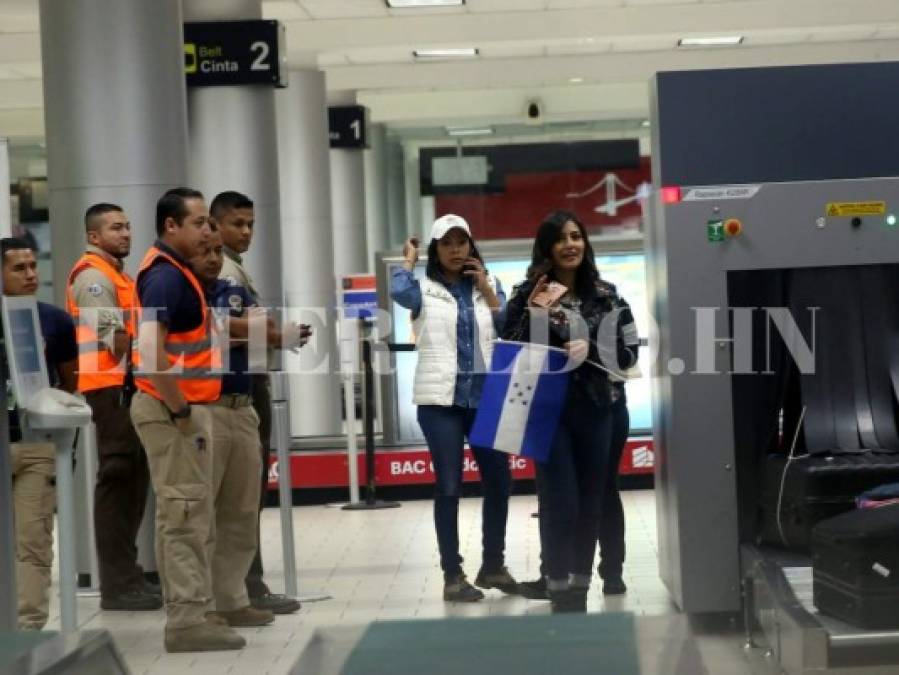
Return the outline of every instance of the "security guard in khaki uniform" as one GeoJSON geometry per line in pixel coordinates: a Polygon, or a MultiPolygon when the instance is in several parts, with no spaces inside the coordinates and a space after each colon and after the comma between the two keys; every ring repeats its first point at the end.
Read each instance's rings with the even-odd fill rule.
{"type": "Polygon", "coordinates": [[[94,499],[94,517],[100,577],[101,607],[105,610],[155,610],[163,607],[159,588],[148,587],[137,559],[136,539],[144,513],[149,480],[146,456],[127,413],[130,400],[125,388],[128,358],[134,333],[133,317],[134,281],[123,271],[123,260],[130,253],[131,239],[130,224],[121,207],[106,202],[90,206],[85,215],[87,250],[70,271],[67,292],[67,308],[76,323],[76,335],[79,347],[78,388],[91,406],[96,427],[99,462],[94,499]]]}
{"type": "MultiPolygon", "coordinates": [[[[18,442],[21,437],[17,410],[9,410],[12,472],[12,490],[16,544],[16,565],[18,626],[19,630],[40,630],[47,623],[53,558],[53,516],[55,505],[55,449],[52,444],[39,442],[18,442]]],[[[38,312],[50,385],[73,393],[76,385],[77,348],[73,320],[64,311],[52,305],[38,301],[38,312]]],[[[38,288],[37,259],[26,240],[5,237],[0,242],[4,294],[10,296],[34,295],[38,288]]]]}
{"type": "MultiPolygon", "coordinates": [[[[258,303],[258,294],[249,273],[244,269],[241,255],[249,249],[252,239],[254,224],[253,202],[247,196],[235,191],[227,191],[215,196],[210,207],[210,219],[221,233],[225,255],[220,277],[233,286],[241,287],[249,293],[254,304],[258,303]]],[[[259,511],[263,507],[267,489],[272,421],[271,416],[271,392],[268,372],[251,374],[251,389],[253,405],[260,420],[259,431],[262,453],[259,511]]],[[[257,539],[257,550],[246,579],[247,592],[254,607],[270,610],[276,614],[288,614],[300,609],[299,601],[289,596],[272,593],[264,581],[260,547],[257,539]]],[[[280,348],[302,347],[309,335],[308,328],[293,324],[284,325],[283,333],[277,330],[271,321],[267,332],[268,344],[280,348]]]]}
{"type": "Polygon", "coordinates": [[[210,561],[207,555],[213,521],[213,431],[208,404],[219,398],[221,354],[214,342],[212,317],[201,285],[186,262],[210,239],[211,231],[202,193],[184,188],[168,191],[157,203],[156,218],[157,241],[145,255],[136,279],[136,307],[139,314],[138,344],[133,357],[137,390],[131,405],[131,417],[148,456],[151,479],[157,498],[156,527],[156,554],[167,614],[165,648],[171,652],[241,649],[246,641],[229,627],[205,617],[211,601],[210,561]]]}
{"type": "MultiPolygon", "coordinates": [[[[209,555],[212,573],[212,591],[215,607],[213,616],[232,626],[259,626],[271,623],[275,618],[271,611],[251,607],[246,589],[245,578],[257,549],[260,483],[256,478],[262,469],[259,436],[259,419],[252,404],[247,341],[249,332],[248,313],[254,303],[246,290],[219,279],[223,256],[221,235],[213,230],[209,244],[190,260],[191,268],[204,286],[221,336],[230,336],[229,358],[224,365],[220,399],[210,404],[213,422],[213,489],[215,509],[214,537],[210,539],[209,555]]],[[[265,322],[264,314],[258,318],[265,322]]]]}

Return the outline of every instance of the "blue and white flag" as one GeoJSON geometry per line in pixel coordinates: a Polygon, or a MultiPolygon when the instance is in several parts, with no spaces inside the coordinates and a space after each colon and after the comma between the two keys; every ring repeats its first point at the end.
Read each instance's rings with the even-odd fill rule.
{"type": "Polygon", "coordinates": [[[563,370],[569,356],[564,350],[535,344],[507,341],[495,343],[490,371],[486,375],[480,403],[469,437],[470,444],[528,457],[541,462],[547,459],[555,436],[565,399],[569,375],[563,370]]]}

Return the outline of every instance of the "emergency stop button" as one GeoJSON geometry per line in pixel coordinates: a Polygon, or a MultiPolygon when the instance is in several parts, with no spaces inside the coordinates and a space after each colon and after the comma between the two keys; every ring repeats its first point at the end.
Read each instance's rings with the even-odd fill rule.
{"type": "Polygon", "coordinates": [[[730,218],[724,222],[724,231],[728,237],[736,237],[742,235],[743,227],[741,221],[735,218],[730,218]]]}

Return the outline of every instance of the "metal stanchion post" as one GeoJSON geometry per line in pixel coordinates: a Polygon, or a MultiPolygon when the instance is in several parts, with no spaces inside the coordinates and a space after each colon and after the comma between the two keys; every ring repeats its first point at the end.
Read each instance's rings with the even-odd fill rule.
{"type": "MultiPolygon", "coordinates": [[[[12,489],[12,467],[7,414],[4,410],[0,420],[0,577],[6,581],[0,585],[0,632],[14,632],[17,628],[17,589],[15,569],[16,553],[16,541],[14,533],[14,523],[12,489]]],[[[7,378],[5,363],[5,359],[0,358],[4,362],[0,370],[0,381],[5,383],[7,378]]]]}
{"type": "Polygon", "coordinates": [[[272,382],[272,418],[278,465],[279,501],[280,509],[285,591],[288,595],[297,596],[297,583],[294,535],[292,516],[292,479],[289,452],[290,429],[283,372],[272,372],[271,376],[272,382]]]}
{"type": "MultiPolygon", "coordinates": [[[[16,542],[14,527],[11,450],[9,440],[8,410],[9,406],[9,372],[5,349],[0,349],[0,382],[7,390],[0,422],[0,578],[7,582],[0,584],[0,632],[14,632],[17,628],[17,589],[15,564],[16,560],[16,542]]],[[[0,150],[0,170],[5,176],[8,171],[8,163],[6,154],[7,146],[4,138],[0,150]]],[[[4,338],[4,331],[0,329],[0,338],[4,338]]],[[[2,292],[2,278],[0,278],[0,292],[2,292]]]]}
{"type": "Polygon", "coordinates": [[[362,343],[363,378],[363,416],[365,439],[366,465],[366,501],[355,504],[348,504],[344,508],[348,510],[369,510],[391,508],[396,508],[400,506],[399,502],[379,500],[376,496],[376,478],[374,428],[374,374],[372,364],[372,347],[370,339],[364,339],[362,343]]]}
{"type": "Polygon", "coordinates": [[[58,433],[55,438],[56,454],[57,525],[59,572],[59,591],[61,622],[61,631],[66,634],[77,630],[76,587],[75,542],[75,521],[73,509],[74,499],[74,479],[72,469],[72,445],[74,438],[71,433],[58,433]]]}
{"type": "Polygon", "coordinates": [[[298,578],[296,566],[295,544],[292,508],[292,472],[290,460],[290,425],[286,374],[282,371],[273,371],[271,375],[272,389],[272,411],[273,433],[278,464],[278,479],[285,591],[287,595],[297,597],[302,602],[312,602],[329,599],[330,595],[298,596],[298,578]]]}
{"type": "Polygon", "coordinates": [[[344,318],[340,323],[339,340],[339,354],[342,377],[347,445],[348,473],[350,499],[349,505],[359,504],[358,449],[356,427],[354,375],[358,358],[358,333],[355,322],[344,318]]]}
{"type": "Polygon", "coordinates": [[[99,593],[99,576],[94,515],[94,496],[98,463],[95,425],[92,423],[80,428],[76,462],[75,485],[76,500],[75,505],[76,517],[79,522],[78,530],[84,534],[76,539],[77,559],[78,595],[94,597],[99,593]]]}

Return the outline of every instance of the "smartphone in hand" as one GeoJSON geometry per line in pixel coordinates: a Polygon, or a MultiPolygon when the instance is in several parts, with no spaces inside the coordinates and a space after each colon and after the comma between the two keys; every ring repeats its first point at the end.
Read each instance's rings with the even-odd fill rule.
{"type": "Polygon", "coordinates": [[[567,287],[555,281],[551,281],[547,284],[545,289],[535,295],[532,300],[533,304],[545,308],[549,308],[555,305],[567,292],[567,287]]]}

